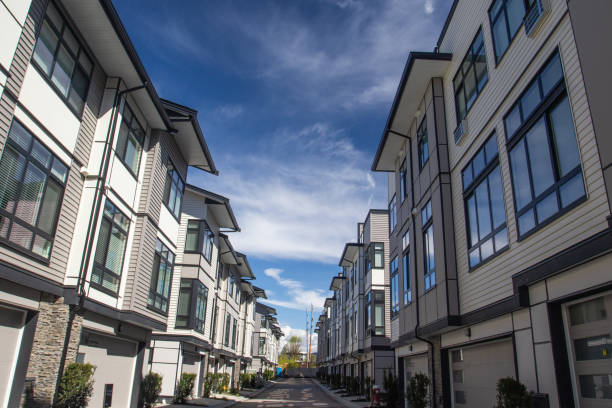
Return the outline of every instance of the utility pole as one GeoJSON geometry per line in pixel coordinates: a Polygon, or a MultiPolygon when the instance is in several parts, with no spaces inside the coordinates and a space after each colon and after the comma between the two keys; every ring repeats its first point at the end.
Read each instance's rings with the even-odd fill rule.
{"type": "Polygon", "coordinates": [[[308,364],[308,368],[310,364],[310,362],[312,351],[312,342],[313,324],[313,320],[314,322],[313,315],[313,306],[311,302],[310,324],[309,341],[308,364]]]}
{"type": "Polygon", "coordinates": [[[306,334],[305,338],[306,346],[306,352],[307,356],[306,357],[307,361],[306,363],[308,369],[308,353],[309,355],[308,342],[309,324],[309,320],[308,309],[306,309],[306,334]]]}

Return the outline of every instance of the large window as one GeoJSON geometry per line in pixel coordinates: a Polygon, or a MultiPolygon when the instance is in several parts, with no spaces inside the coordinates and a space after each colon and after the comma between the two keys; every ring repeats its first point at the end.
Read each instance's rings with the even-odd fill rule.
{"type": "Polygon", "coordinates": [[[404,158],[404,159],[400,167],[400,201],[403,202],[403,201],[407,196],[407,158],[404,158]]]}
{"type": "Polygon", "coordinates": [[[110,293],[116,295],[119,287],[125,252],[130,221],[125,215],[118,210],[116,206],[107,199],[105,205],[102,219],[100,227],[95,258],[94,266],[91,277],[91,285],[99,289],[110,293]]]}
{"type": "Polygon", "coordinates": [[[586,197],[576,136],[569,102],[565,88],[560,58],[557,52],[531,83],[504,119],[508,144],[514,192],[515,210],[517,215],[519,238],[523,237],[537,227],[546,223],[570,209],[586,197]]]}
{"type": "Polygon", "coordinates": [[[399,312],[399,283],[398,262],[398,258],[394,257],[390,264],[391,288],[391,315],[394,316],[399,312]]]}
{"type": "Polygon", "coordinates": [[[17,121],[13,120],[0,162],[0,241],[18,249],[25,251],[44,261],[49,260],[68,172],[68,168],[33,136],[17,121]]]}
{"type": "Polygon", "coordinates": [[[156,245],[153,268],[150,285],[150,289],[148,302],[148,306],[165,314],[168,310],[168,306],[174,260],[174,255],[158,238],[156,245]]]}
{"type": "Polygon", "coordinates": [[[434,239],[432,213],[432,205],[430,199],[422,209],[421,213],[423,229],[424,268],[424,285],[425,291],[429,290],[434,287],[436,283],[435,268],[434,239]]]}
{"type": "Polygon", "coordinates": [[[93,64],[74,32],[68,25],[66,21],[61,15],[53,2],[49,2],[40,30],[34,51],[33,60],[42,73],[49,79],[53,86],[77,115],[81,115],[87,96],[93,68],[93,64]]]}
{"type": "Polygon", "coordinates": [[[513,39],[518,32],[523,22],[524,17],[527,11],[536,0],[495,0],[492,5],[489,11],[489,15],[495,52],[496,61],[499,61],[504,54],[513,39]]]}
{"type": "Polygon", "coordinates": [[[488,74],[486,56],[482,33],[480,28],[460,66],[453,80],[454,87],[457,122],[460,123],[466,116],[471,107],[484,87],[488,79],[488,74]]]}
{"type": "Polygon", "coordinates": [[[410,269],[410,249],[409,245],[410,241],[409,230],[404,235],[402,241],[403,256],[402,258],[403,280],[404,280],[403,291],[404,305],[409,304],[412,300],[411,284],[410,269]]]}
{"type": "Polygon", "coordinates": [[[205,321],[207,304],[208,289],[203,283],[196,279],[181,279],[178,304],[176,322],[176,328],[189,328],[204,334],[205,321]]]}
{"type": "Polygon", "coordinates": [[[138,175],[140,163],[144,142],[144,130],[136,118],[132,110],[126,102],[123,111],[123,117],[119,132],[116,150],[118,156],[134,176],[138,175]]]}
{"type": "Polygon", "coordinates": [[[174,216],[178,219],[180,218],[181,205],[184,192],[184,183],[179,173],[174,165],[168,157],[166,165],[167,170],[163,201],[174,216]]]}
{"type": "Polygon", "coordinates": [[[464,201],[466,208],[469,261],[470,268],[475,267],[508,246],[504,197],[502,188],[498,154],[497,138],[494,133],[480,149],[462,172],[464,201]]]}
{"type": "Polygon", "coordinates": [[[188,220],[185,248],[185,252],[189,253],[200,252],[210,264],[214,239],[214,234],[208,225],[205,220],[188,220]]]}
{"type": "Polygon", "coordinates": [[[425,165],[428,160],[429,156],[428,138],[427,123],[427,117],[425,116],[417,130],[418,158],[419,156],[419,168],[422,169],[425,165]]]}
{"type": "Polygon", "coordinates": [[[374,268],[384,268],[384,243],[371,243],[368,249],[367,266],[368,270],[374,268]]]}
{"type": "Polygon", "coordinates": [[[366,295],[366,313],[367,335],[385,336],[384,307],[384,291],[380,290],[369,291],[366,295]]]}
{"type": "Polygon", "coordinates": [[[396,195],[394,195],[391,201],[390,201],[388,210],[389,216],[389,229],[391,233],[395,228],[397,224],[397,208],[396,195]]]}

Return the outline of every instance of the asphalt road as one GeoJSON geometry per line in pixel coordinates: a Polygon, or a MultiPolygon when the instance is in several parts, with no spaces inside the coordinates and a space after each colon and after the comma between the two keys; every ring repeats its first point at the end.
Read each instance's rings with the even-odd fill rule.
{"type": "Polygon", "coordinates": [[[340,405],[330,397],[311,379],[289,378],[287,379],[280,379],[276,384],[269,388],[257,397],[239,404],[235,407],[251,408],[262,407],[270,408],[275,407],[338,407],[340,405]]]}

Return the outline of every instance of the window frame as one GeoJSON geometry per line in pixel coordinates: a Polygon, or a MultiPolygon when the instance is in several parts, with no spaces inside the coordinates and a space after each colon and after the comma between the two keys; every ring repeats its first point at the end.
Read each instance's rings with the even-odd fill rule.
{"type": "Polygon", "coordinates": [[[50,229],[51,233],[46,232],[36,226],[33,226],[27,222],[20,219],[15,213],[17,206],[16,204],[11,212],[0,208],[0,216],[9,220],[10,226],[5,238],[0,238],[0,244],[8,247],[46,265],[50,264],[51,259],[55,242],[55,236],[57,232],[57,228],[63,207],[63,200],[70,173],[70,166],[66,165],[60,158],[39,139],[24,125],[18,120],[14,118],[10,126],[0,157],[0,164],[5,156],[6,149],[9,147],[24,157],[25,161],[24,167],[15,193],[15,197],[20,197],[24,186],[23,179],[25,176],[30,163],[34,164],[38,170],[42,171],[45,175],[44,186],[36,219],[38,224],[49,183],[49,178],[60,187],[61,191],[58,198],[54,222],[50,229]],[[36,235],[40,235],[44,239],[50,242],[49,256],[47,258],[34,252],[33,251],[9,240],[12,227],[15,222],[32,233],[30,248],[33,248],[36,235]],[[36,163],[32,153],[36,141],[51,154],[50,164],[44,169],[41,162],[36,163]],[[27,151],[15,141],[11,137],[15,124],[25,131],[30,138],[29,147],[27,151]],[[56,161],[65,168],[65,180],[63,181],[52,172],[53,165],[56,161]]]}
{"type": "Polygon", "coordinates": [[[428,292],[436,287],[436,278],[435,255],[435,242],[433,250],[433,268],[430,269],[428,254],[429,242],[428,236],[430,232],[432,236],[432,241],[435,240],[433,226],[433,211],[431,201],[431,197],[421,210],[422,231],[423,241],[423,252],[424,268],[423,272],[424,284],[424,293],[428,292]],[[429,287],[426,285],[429,280],[429,287]],[[433,283],[430,281],[433,277],[433,283]],[[425,216],[429,218],[424,218],[425,216]]]}
{"type": "Polygon", "coordinates": [[[232,318],[231,314],[227,313],[226,312],[225,330],[224,337],[224,341],[223,343],[225,347],[229,347],[230,346],[230,342],[231,328],[230,326],[232,318]]]}
{"type": "Polygon", "coordinates": [[[370,290],[367,295],[367,306],[369,309],[369,316],[371,320],[366,330],[366,336],[377,337],[384,337],[386,329],[385,324],[385,297],[384,290],[370,290]],[[382,320],[381,325],[376,325],[376,311],[377,307],[382,307],[382,320]],[[382,333],[379,331],[382,330],[382,333]]]}
{"type": "Polygon", "coordinates": [[[117,135],[117,140],[115,144],[115,155],[126,168],[131,175],[138,181],[139,171],[142,164],[142,156],[146,139],[146,129],[141,124],[127,100],[125,100],[123,107],[121,123],[117,135]],[[131,135],[137,141],[140,148],[137,168],[134,170],[127,162],[125,156],[127,153],[127,148],[130,138],[131,135]],[[120,137],[121,127],[125,123],[128,130],[125,139],[125,145],[120,147],[119,144],[121,139],[120,137]],[[135,122],[142,132],[142,136],[140,139],[133,131],[134,129],[130,126],[135,122]],[[125,110],[128,109],[132,118],[127,124],[125,118],[125,110]]]}
{"type": "Polygon", "coordinates": [[[419,169],[421,172],[429,160],[429,146],[427,122],[427,117],[425,114],[417,129],[417,149],[418,155],[419,169]]]}
{"type": "Polygon", "coordinates": [[[147,308],[155,311],[165,316],[168,316],[169,301],[171,296],[172,281],[173,275],[174,262],[176,258],[174,254],[158,237],[154,254],[153,268],[150,282],[149,293],[149,298],[147,304],[147,308]],[[154,288],[158,287],[160,269],[162,260],[166,261],[170,268],[170,273],[168,281],[168,295],[167,297],[160,293],[154,288]],[[155,301],[158,297],[159,298],[166,302],[166,309],[155,307],[155,301]],[[172,261],[169,261],[168,257],[163,257],[164,248],[167,253],[172,255],[172,261]],[[157,263],[157,271],[155,266],[157,263]]]}
{"type": "Polygon", "coordinates": [[[397,205],[397,201],[396,194],[394,194],[388,205],[389,230],[390,234],[394,231],[397,226],[398,222],[397,205]]]}
{"type": "Polygon", "coordinates": [[[384,269],[384,242],[371,242],[368,247],[368,258],[367,256],[368,265],[367,263],[368,272],[374,269],[384,269]],[[381,263],[379,264],[376,263],[376,252],[381,253],[381,263]]]}
{"type": "Polygon", "coordinates": [[[512,34],[510,33],[510,29],[506,4],[508,0],[500,0],[502,4],[499,11],[497,12],[496,16],[492,16],[491,12],[497,0],[493,0],[487,12],[489,19],[489,26],[491,33],[491,38],[493,47],[494,59],[497,67],[501,62],[501,61],[511,47],[514,40],[517,36],[521,28],[524,24],[524,18],[529,12],[532,6],[529,5],[529,0],[522,0],[525,11],[521,19],[521,24],[516,28],[516,32],[512,34]],[[508,45],[498,57],[496,50],[496,42],[494,32],[494,19],[496,23],[499,18],[504,18],[506,33],[508,37],[508,45]]]}
{"type": "Polygon", "coordinates": [[[400,202],[402,203],[406,199],[408,195],[407,170],[407,154],[403,160],[400,166],[399,171],[400,194],[400,202]]]}
{"type": "Polygon", "coordinates": [[[211,265],[212,255],[212,250],[214,246],[214,240],[215,234],[205,219],[191,219],[187,222],[185,246],[184,253],[196,254],[196,253],[204,257],[204,258],[211,265]],[[187,237],[190,230],[195,231],[196,229],[192,227],[190,229],[189,224],[190,222],[195,224],[195,222],[199,223],[198,228],[198,237],[195,250],[187,249],[187,237]],[[210,247],[205,247],[206,240],[209,240],[210,244],[210,247]],[[207,254],[203,253],[205,248],[207,248],[207,254]],[[207,236],[206,231],[210,232],[207,236]]]}
{"type": "Polygon", "coordinates": [[[390,271],[391,312],[391,318],[393,319],[399,315],[400,307],[400,300],[399,275],[399,271],[398,256],[394,256],[389,265],[390,271]]]}
{"type": "Polygon", "coordinates": [[[179,295],[178,304],[181,305],[181,293],[185,294],[189,294],[189,298],[188,315],[179,315],[180,307],[177,306],[177,310],[175,322],[175,329],[194,330],[203,335],[205,331],[209,289],[205,284],[198,279],[181,278],[179,288],[179,295]],[[202,294],[204,298],[204,306],[202,309],[204,313],[201,319],[197,314],[197,306],[202,294]],[[179,316],[186,319],[186,325],[178,325],[178,318],[179,316]]]}
{"type": "MultiPolygon", "coordinates": [[[[403,250],[402,255],[403,286],[403,301],[404,306],[409,306],[412,302],[412,289],[410,271],[411,273],[410,262],[410,244],[408,243],[403,250]]],[[[405,235],[407,234],[409,238],[409,231],[407,231],[405,235]]]]}
{"type": "Polygon", "coordinates": [[[176,220],[180,222],[180,218],[182,210],[185,187],[185,181],[172,160],[168,155],[165,160],[166,172],[166,179],[165,181],[163,197],[162,201],[168,210],[173,216],[176,220]],[[175,206],[176,204],[176,199],[180,196],[180,201],[178,209],[178,214],[175,214],[173,210],[170,207],[169,202],[170,198],[170,194],[172,190],[172,186],[175,185],[173,176],[171,174],[176,173],[178,177],[178,182],[182,185],[181,189],[176,189],[177,193],[175,197],[175,206]]]}

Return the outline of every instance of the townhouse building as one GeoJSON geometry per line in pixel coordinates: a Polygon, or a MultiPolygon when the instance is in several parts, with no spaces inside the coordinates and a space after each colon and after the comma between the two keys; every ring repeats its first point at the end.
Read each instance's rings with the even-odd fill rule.
{"type": "Polygon", "coordinates": [[[80,361],[96,365],[91,406],[135,407],[138,403],[141,377],[152,370],[164,374],[163,395],[172,395],[180,372],[196,372],[198,394],[206,372],[220,367],[227,372],[234,366],[234,384],[243,358],[251,358],[248,337],[253,331],[255,298],[264,295],[247,281],[254,277],[245,255],[234,251],[226,233],[240,230],[226,198],[185,183],[189,166],[218,174],[194,110],[158,96],[110,0],[16,1],[2,0],[0,4],[0,144],[0,343],[5,351],[0,359],[0,407],[48,407],[53,403],[59,378],[67,364],[80,361]],[[221,337],[227,330],[226,316],[230,316],[231,343],[221,337]]]}
{"type": "Polygon", "coordinates": [[[357,224],[357,242],[346,243],[338,265],[343,269],[338,275],[333,277],[329,288],[334,294],[324,302],[324,310],[317,323],[318,343],[317,360],[327,374],[338,374],[344,377],[359,378],[361,387],[365,387],[367,377],[374,384],[382,386],[385,371],[393,371],[393,351],[390,346],[390,323],[392,302],[390,296],[389,253],[389,218],[387,210],[377,210],[371,209],[364,222],[357,224]]]}
{"type": "Polygon", "coordinates": [[[612,301],[609,167],[611,151],[607,135],[610,128],[605,99],[611,86],[601,69],[612,55],[608,48],[594,45],[611,30],[607,21],[612,13],[612,3],[604,1],[583,2],[560,0],[454,0],[434,52],[410,52],[371,170],[389,173],[389,188],[391,279],[392,316],[391,323],[391,345],[395,351],[396,369],[403,390],[411,376],[421,371],[431,379],[430,395],[434,406],[494,406],[498,379],[511,376],[524,384],[542,407],[602,407],[611,404],[612,362],[610,358],[612,301]]]}
{"type": "Polygon", "coordinates": [[[275,316],[277,313],[275,309],[258,301],[255,305],[255,315],[254,329],[252,339],[252,359],[247,368],[247,371],[253,373],[262,372],[266,370],[274,369],[278,363],[280,339],[284,334],[281,329],[275,316]]]}

